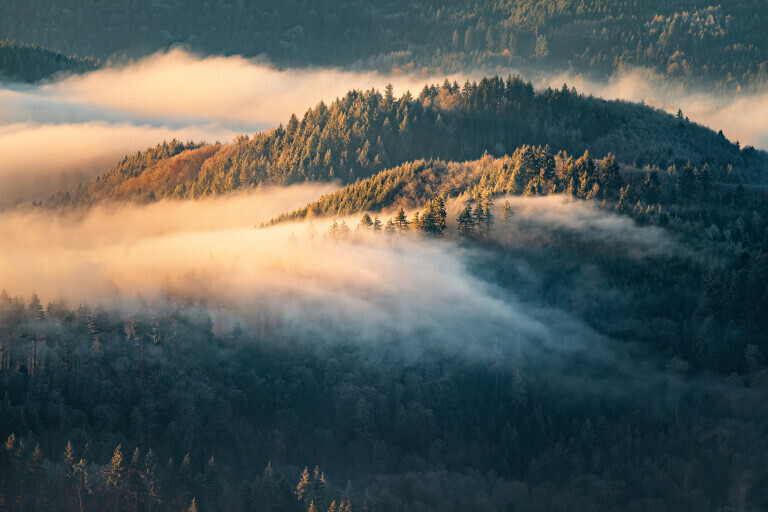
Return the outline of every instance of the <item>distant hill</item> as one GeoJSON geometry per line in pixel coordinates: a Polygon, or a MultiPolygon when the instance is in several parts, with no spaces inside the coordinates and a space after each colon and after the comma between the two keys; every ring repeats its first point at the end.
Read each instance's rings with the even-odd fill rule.
{"type": "Polygon", "coordinates": [[[338,180],[343,184],[353,183],[388,168],[421,158],[460,161],[477,159],[486,153],[500,157],[525,144],[548,145],[554,150],[579,155],[587,150],[598,158],[612,152],[620,162],[636,166],[681,167],[687,162],[700,166],[706,163],[715,170],[725,172],[731,166],[750,179],[761,179],[767,164],[766,154],[751,148],[742,149],[711,130],[644,105],[585,97],[570,89],[535,91],[531,83],[516,77],[486,77],[478,83],[426,85],[417,98],[407,94],[396,100],[391,91],[353,91],[329,105],[322,103],[306,112],[302,119],[292,116],[286,125],[223,145],[182,144],[175,141],[125,159],[115,169],[75,192],[70,200],[83,205],[107,199],[138,200],[211,196],[262,185],[338,180]]]}
{"type": "Polygon", "coordinates": [[[0,81],[11,82],[33,82],[48,78],[57,73],[63,72],[72,73],[79,73],[96,69],[98,64],[92,59],[84,59],[73,56],[68,56],[56,51],[29,44],[20,43],[13,41],[0,41],[0,81]]]}
{"type": "Polygon", "coordinates": [[[603,78],[619,70],[644,66],[676,82],[733,93],[739,90],[768,88],[768,34],[763,25],[768,16],[768,3],[753,1],[705,2],[698,0],[649,0],[630,2],[623,0],[535,0],[531,1],[487,0],[468,2],[385,0],[338,0],[323,2],[321,8],[299,0],[268,0],[257,3],[219,0],[116,1],[83,2],[79,0],[5,0],[1,5],[0,34],[60,49],[67,53],[94,55],[101,59],[139,57],[180,43],[206,54],[264,55],[281,66],[354,66],[384,70],[428,70],[448,72],[507,67],[583,72],[593,78],[603,78]]]}

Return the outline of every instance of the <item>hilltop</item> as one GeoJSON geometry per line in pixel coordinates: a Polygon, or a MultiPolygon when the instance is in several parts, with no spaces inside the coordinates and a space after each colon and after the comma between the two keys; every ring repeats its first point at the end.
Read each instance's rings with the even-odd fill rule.
{"type": "Polygon", "coordinates": [[[766,154],[749,147],[743,149],[712,130],[644,105],[587,97],[567,87],[535,91],[531,83],[516,77],[487,77],[477,83],[427,85],[416,98],[408,92],[397,100],[389,87],[384,91],[353,91],[328,105],[321,103],[307,111],[301,119],[292,115],[285,125],[222,145],[203,145],[173,141],[124,159],[112,170],[68,197],[60,195],[54,203],[90,204],[104,200],[148,200],[213,196],[268,184],[285,185],[310,181],[333,181],[349,184],[405,162],[423,158],[462,161],[476,159],[487,153],[500,157],[523,145],[549,145],[553,151],[578,155],[587,150],[596,157],[613,153],[618,161],[638,167],[665,168],[707,164],[715,170],[732,168],[749,180],[761,181],[766,167],[766,154]]]}

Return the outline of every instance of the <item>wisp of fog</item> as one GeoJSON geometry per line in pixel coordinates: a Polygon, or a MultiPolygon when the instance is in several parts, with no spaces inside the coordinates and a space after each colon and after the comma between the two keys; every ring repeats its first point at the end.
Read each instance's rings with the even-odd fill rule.
{"type": "MultiPolygon", "coordinates": [[[[584,370],[583,363],[633,381],[635,364],[592,329],[564,312],[524,303],[510,290],[503,290],[471,273],[468,263],[476,250],[463,247],[450,240],[429,239],[418,235],[389,236],[382,233],[358,232],[348,240],[334,240],[325,236],[330,220],[324,218],[261,229],[254,227],[280,212],[291,209],[333,189],[329,186],[300,185],[203,200],[165,201],[149,204],[114,203],[62,214],[39,209],[7,211],[0,215],[0,235],[6,242],[0,249],[0,285],[13,295],[37,294],[43,302],[62,300],[72,307],[84,302],[123,312],[167,301],[197,302],[215,313],[216,329],[225,334],[237,324],[254,327],[268,325],[288,339],[310,340],[316,348],[338,343],[384,344],[401,356],[410,359],[436,349],[488,362],[503,354],[508,362],[530,365],[563,375],[584,370]]],[[[343,219],[354,228],[354,218],[343,219]]]]}

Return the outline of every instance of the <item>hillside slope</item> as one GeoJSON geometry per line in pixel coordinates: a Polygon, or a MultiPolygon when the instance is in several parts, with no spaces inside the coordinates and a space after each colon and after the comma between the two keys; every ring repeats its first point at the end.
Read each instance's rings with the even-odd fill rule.
{"type": "Polygon", "coordinates": [[[157,148],[158,158],[140,154],[122,161],[120,165],[95,182],[81,188],[72,199],[79,205],[107,199],[132,199],[211,196],[265,184],[287,184],[303,182],[337,180],[345,185],[370,176],[383,169],[421,158],[461,161],[479,158],[486,152],[499,157],[525,144],[549,145],[554,150],[580,155],[585,149],[600,157],[612,152],[619,161],[641,167],[647,165],[663,168],[692,162],[695,166],[707,163],[715,170],[732,166],[751,179],[761,180],[768,161],[765,153],[749,148],[742,149],[711,130],[643,105],[585,97],[570,89],[535,91],[531,83],[515,78],[492,77],[462,86],[446,82],[441,86],[426,86],[416,98],[407,93],[398,100],[388,91],[353,91],[329,105],[322,103],[307,111],[300,121],[295,115],[282,127],[240,138],[232,144],[203,149],[173,142],[170,154],[167,145],[157,148]],[[199,154],[194,157],[176,155],[191,148],[199,154]],[[186,168],[182,174],[173,170],[177,164],[186,168]],[[163,158],[176,158],[174,163],[162,162],[163,158]]]}

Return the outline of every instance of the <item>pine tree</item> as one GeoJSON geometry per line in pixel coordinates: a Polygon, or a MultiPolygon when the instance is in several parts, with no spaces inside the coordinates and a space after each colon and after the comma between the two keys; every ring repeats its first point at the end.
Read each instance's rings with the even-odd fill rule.
{"type": "Polygon", "coordinates": [[[615,207],[616,213],[623,214],[628,212],[631,203],[631,199],[629,193],[631,186],[627,185],[621,189],[620,194],[619,200],[615,207]]]}
{"type": "Polygon", "coordinates": [[[681,169],[677,178],[677,185],[680,193],[683,198],[688,199],[692,196],[695,188],[696,172],[691,162],[687,162],[685,166],[681,169]]]}
{"type": "Polygon", "coordinates": [[[606,194],[610,193],[614,193],[621,187],[621,178],[619,170],[619,166],[614,157],[611,153],[608,153],[601,164],[598,176],[598,181],[606,194]]]}
{"type": "Polygon", "coordinates": [[[420,212],[416,211],[414,214],[413,219],[411,223],[411,227],[416,230],[422,230],[422,220],[420,216],[420,212]]]}
{"type": "Polygon", "coordinates": [[[350,229],[346,223],[343,219],[341,223],[338,227],[338,237],[344,239],[348,237],[350,233],[350,229]]]}
{"type": "Polygon", "coordinates": [[[329,238],[334,239],[338,237],[339,233],[339,226],[338,222],[334,219],[328,230],[327,235],[329,238]]]}
{"type": "Polygon", "coordinates": [[[483,195],[482,195],[477,198],[474,210],[472,212],[472,219],[473,227],[476,228],[478,234],[482,234],[486,223],[485,220],[486,216],[485,207],[485,199],[483,195]]]}
{"type": "Polygon", "coordinates": [[[514,215],[514,213],[508,200],[506,200],[503,205],[501,209],[501,216],[504,222],[505,226],[508,226],[511,220],[514,215]]]}
{"type": "Polygon", "coordinates": [[[310,474],[306,466],[303,472],[297,485],[295,493],[299,501],[307,501],[311,492],[311,483],[310,474]]]}
{"type": "Polygon", "coordinates": [[[151,512],[153,503],[159,499],[159,490],[158,485],[159,483],[156,476],[157,468],[157,460],[152,450],[150,449],[145,456],[143,468],[141,476],[147,498],[148,508],[148,512],[151,512]]]}
{"type": "Polygon", "coordinates": [[[408,231],[409,227],[409,222],[405,213],[403,207],[400,207],[396,214],[394,218],[394,223],[398,231],[405,232],[403,231],[408,231]]]}
{"type": "Polygon", "coordinates": [[[708,164],[705,164],[702,168],[697,177],[698,177],[699,185],[701,189],[702,193],[705,198],[708,197],[711,190],[712,184],[711,170],[708,164]]]}
{"type": "Polygon", "coordinates": [[[457,218],[457,232],[458,236],[465,238],[470,238],[474,236],[474,228],[475,224],[472,215],[472,208],[468,205],[459,215],[457,218]]]}
{"type": "Polygon", "coordinates": [[[129,464],[126,471],[126,485],[128,494],[132,497],[134,506],[134,512],[136,512],[138,508],[139,494],[141,487],[141,465],[139,449],[136,447],[133,453],[129,464]]]}
{"type": "Polygon", "coordinates": [[[373,223],[372,228],[374,232],[380,232],[382,229],[382,224],[379,218],[375,217],[373,221],[373,223]]]}
{"type": "Polygon", "coordinates": [[[540,175],[539,175],[544,193],[549,193],[557,188],[557,178],[555,160],[549,145],[544,146],[546,147],[539,149],[538,156],[540,171],[540,175]]]}
{"type": "Polygon", "coordinates": [[[42,321],[45,316],[43,308],[39,299],[37,295],[33,294],[28,307],[29,314],[31,320],[36,321],[42,321]]]}
{"type": "Polygon", "coordinates": [[[371,230],[373,226],[373,221],[368,213],[365,213],[360,220],[358,228],[360,229],[367,230],[371,230]]]}
{"type": "Polygon", "coordinates": [[[441,236],[445,230],[446,226],[445,221],[446,216],[445,205],[445,201],[442,196],[440,196],[432,202],[432,213],[435,235],[441,236]]]}
{"type": "Polygon", "coordinates": [[[640,191],[645,200],[649,203],[657,203],[659,199],[660,184],[656,171],[652,171],[647,173],[645,178],[640,188],[640,191]]]}
{"type": "Polygon", "coordinates": [[[522,195],[529,196],[536,196],[541,195],[542,189],[540,179],[538,176],[536,176],[528,182],[522,195]]]}
{"type": "Polygon", "coordinates": [[[118,504],[119,496],[123,488],[123,455],[119,444],[115,449],[112,457],[110,461],[107,465],[104,470],[105,486],[107,490],[113,493],[115,497],[115,511],[118,511],[118,504]]]}
{"type": "Polygon", "coordinates": [[[390,234],[390,235],[395,233],[396,231],[395,225],[391,219],[389,219],[386,224],[384,230],[385,233],[390,234]]]}

